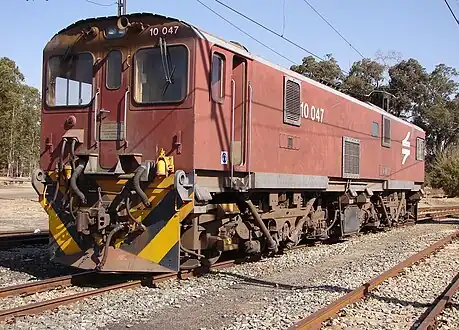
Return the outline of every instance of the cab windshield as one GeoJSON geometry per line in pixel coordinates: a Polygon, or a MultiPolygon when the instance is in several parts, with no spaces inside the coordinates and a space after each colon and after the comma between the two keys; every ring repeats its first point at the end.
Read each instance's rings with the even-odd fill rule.
{"type": "Polygon", "coordinates": [[[93,90],[93,56],[88,53],[81,53],[79,54],[60,56],[53,56],[48,60],[47,75],[47,96],[46,101],[49,106],[77,106],[79,107],[88,105],[91,102],[93,90]]]}
{"type": "Polygon", "coordinates": [[[144,48],[137,51],[134,62],[134,98],[137,103],[142,103],[146,104],[180,102],[186,97],[187,91],[188,67],[188,51],[186,47],[181,45],[165,46],[150,48],[144,48]]]}

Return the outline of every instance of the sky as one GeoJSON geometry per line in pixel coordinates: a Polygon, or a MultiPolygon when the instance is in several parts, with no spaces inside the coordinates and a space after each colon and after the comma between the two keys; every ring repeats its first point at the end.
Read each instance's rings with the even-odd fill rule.
{"type": "MultiPolygon", "coordinates": [[[[459,28],[443,0],[307,0],[320,13],[365,57],[374,58],[377,52],[395,51],[401,54],[402,59],[415,58],[430,72],[440,62],[459,69],[458,42],[459,28]]],[[[0,46],[0,57],[6,56],[15,61],[26,78],[26,83],[41,89],[42,69],[42,51],[46,44],[56,32],[78,20],[93,17],[117,15],[116,0],[0,0],[2,7],[0,46]]],[[[348,70],[354,61],[362,58],[302,0],[221,0],[227,4],[321,57],[331,53],[337,60],[343,70],[348,70]]],[[[236,29],[194,0],[127,0],[127,13],[142,12],[151,12],[180,19],[226,39],[241,42],[250,52],[288,68],[292,63],[259,44],[236,29]]],[[[297,63],[301,63],[301,59],[309,54],[230,11],[213,0],[201,0],[244,31],[297,63]]],[[[448,0],[453,11],[459,16],[459,0],[448,0]]]]}

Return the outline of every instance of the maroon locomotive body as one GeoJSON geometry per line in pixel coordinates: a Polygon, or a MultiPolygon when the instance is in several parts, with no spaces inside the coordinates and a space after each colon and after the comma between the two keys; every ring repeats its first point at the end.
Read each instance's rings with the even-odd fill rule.
{"type": "Polygon", "coordinates": [[[296,245],[302,238],[323,239],[348,235],[369,227],[376,228],[416,220],[418,201],[421,197],[424,178],[424,131],[372,104],[362,102],[315,81],[253,55],[238,43],[225,41],[186,23],[172,18],[143,13],[117,17],[95,18],[76,22],[55,35],[44,49],[41,169],[34,174],[33,183],[44,209],[48,212],[52,255],[55,260],[80,268],[104,271],[142,271],[153,272],[174,271],[214,263],[225,250],[240,250],[249,254],[279,251],[296,245]]]}

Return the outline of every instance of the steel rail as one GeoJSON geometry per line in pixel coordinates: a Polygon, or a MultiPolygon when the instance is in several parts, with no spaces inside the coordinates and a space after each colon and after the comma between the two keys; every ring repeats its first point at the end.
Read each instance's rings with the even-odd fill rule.
{"type": "MultiPolygon", "coordinates": [[[[459,236],[459,232],[446,237],[387,271],[371,281],[354,290],[330,305],[312,314],[307,318],[293,326],[291,329],[313,329],[320,328],[322,322],[328,319],[334,315],[341,309],[346,306],[359,300],[381,283],[387,279],[398,274],[402,269],[410,266],[452,241],[455,237],[459,236]]],[[[21,316],[37,314],[47,310],[50,310],[62,305],[73,303],[83,299],[92,297],[116,290],[134,288],[139,287],[145,284],[145,280],[136,280],[128,282],[120,283],[84,292],[25,305],[2,311],[0,311],[0,321],[2,321],[16,317],[21,316]]],[[[15,295],[42,292],[53,288],[72,285],[77,280],[84,280],[97,273],[93,271],[88,272],[80,273],[29,283],[4,288],[0,288],[0,298],[15,295]]],[[[230,267],[236,263],[236,259],[227,261],[219,262],[207,269],[204,268],[187,271],[181,271],[177,273],[169,273],[153,276],[149,279],[147,284],[151,284],[156,285],[163,281],[176,278],[183,279],[198,276],[211,270],[216,269],[230,267]]],[[[426,214],[433,213],[437,213],[459,214],[459,206],[443,206],[445,207],[421,208],[418,213],[426,214]]],[[[20,237],[25,234],[33,234],[29,232],[15,232],[13,233],[0,233],[0,241],[4,238],[13,236],[20,237]]],[[[42,232],[39,235],[48,237],[49,232],[42,232]]]]}
{"type": "MultiPolygon", "coordinates": [[[[206,270],[196,271],[197,270],[183,271],[176,273],[168,273],[152,276],[148,281],[142,280],[137,280],[111,285],[84,292],[33,303],[6,310],[0,311],[0,321],[7,321],[16,317],[39,314],[39,313],[53,309],[60,306],[70,304],[84,299],[94,297],[109,292],[117,290],[137,288],[143,285],[156,285],[164,281],[175,278],[182,279],[198,276],[212,269],[216,269],[229,267],[235,264],[236,260],[230,260],[217,263],[206,270]]],[[[90,275],[96,272],[87,272],[87,275],[90,275]]]]}
{"type": "Polygon", "coordinates": [[[442,293],[434,302],[431,308],[427,310],[425,316],[421,317],[422,321],[417,327],[418,330],[427,330],[436,329],[437,318],[443,311],[454,295],[459,289],[459,272],[442,293]]]}
{"type": "Polygon", "coordinates": [[[0,287],[0,298],[15,296],[23,294],[32,294],[42,292],[59,287],[64,287],[76,284],[81,282],[86,281],[94,275],[96,271],[88,271],[79,273],[63,276],[37,281],[4,287],[0,287]]]}
{"type": "Polygon", "coordinates": [[[135,281],[113,285],[88,291],[75,294],[38,302],[21,306],[6,310],[0,312],[0,321],[5,321],[17,317],[36,314],[40,313],[44,311],[51,310],[57,307],[68,304],[90,297],[95,296],[111,291],[115,290],[133,288],[137,287],[141,285],[141,280],[135,280],[135,281]]]}
{"type": "Polygon", "coordinates": [[[406,259],[389,270],[352,291],[325,307],[309,315],[309,316],[293,325],[289,330],[306,329],[320,329],[323,322],[333,317],[343,308],[358,301],[366,296],[380,284],[386,280],[399,274],[400,271],[422,260],[431,254],[447,245],[455,238],[459,237],[459,231],[447,236],[414,255],[406,259]]]}

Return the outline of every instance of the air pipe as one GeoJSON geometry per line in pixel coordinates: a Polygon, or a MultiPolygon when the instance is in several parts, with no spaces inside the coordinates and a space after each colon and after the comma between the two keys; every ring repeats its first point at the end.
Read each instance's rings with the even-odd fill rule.
{"type": "Polygon", "coordinates": [[[112,230],[110,232],[107,238],[104,248],[104,254],[102,259],[100,263],[96,266],[96,270],[100,270],[104,265],[107,259],[108,254],[108,250],[112,239],[115,234],[124,228],[124,224],[120,224],[117,226],[112,230]]]}
{"type": "Polygon", "coordinates": [[[143,174],[146,170],[146,168],[143,164],[136,169],[135,174],[133,180],[133,185],[134,189],[138,195],[141,199],[143,203],[146,207],[150,207],[152,205],[151,204],[146,195],[143,191],[140,186],[140,179],[143,174]]]}
{"type": "Polygon", "coordinates": [[[72,189],[82,202],[82,203],[86,203],[86,197],[78,187],[76,182],[79,176],[80,176],[84,169],[85,165],[80,163],[76,168],[74,172],[71,177],[70,181],[70,185],[72,189]]]}
{"type": "Polygon", "coordinates": [[[299,242],[297,242],[298,238],[298,235],[304,224],[309,214],[316,199],[317,198],[312,198],[307,202],[306,207],[305,216],[301,218],[299,222],[296,225],[290,236],[289,235],[289,240],[291,240],[295,245],[299,242]]]}
{"type": "MultiPolygon", "coordinates": [[[[61,174],[64,168],[63,163],[64,154],[67,141],[67,138],[64,138],[62,142],[60,155],[59,156],[58,169],[56,177],[56,189],[53,196],[52,203],[55,203],[59,191],[60,185],[61,174]]],[[[64,177],[65,179],[65,174],[64,177]]]]}
{"type": "Polygon", "coordinates": [[[125,199],[125,203],[126,211],[130,220],[132,221],[139,227],[144,231],[146,230],[146,227],[131,214],[130,209],[131,208],[130,205],[131,205],[129,195],[126,195],[125,199]]]}
{"type": "Polygon", "coordinates": [[[276,243],[269,232],[256,209],[251,200],[246,200],[245,202],[248,206],[252,214],[258,225],[261,229],[265,237],[267,238],[268,242],[268,249],[272,250],[275,252],[279,251],[276,243]]]}

